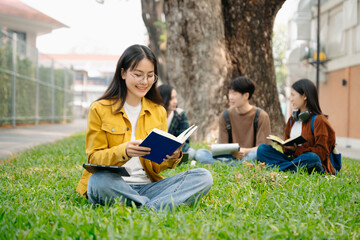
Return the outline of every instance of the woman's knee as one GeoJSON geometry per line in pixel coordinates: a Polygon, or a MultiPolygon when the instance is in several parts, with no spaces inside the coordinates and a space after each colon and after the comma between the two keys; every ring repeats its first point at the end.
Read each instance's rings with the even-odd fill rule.
{"type": "Polygon", "coordinates": [[[262,151],[266,151],[272,149],[272,146],[267,144],[260,144],[257,150],[257,152],[262,151]]]}
{"type": "Polygon", "coordinates": [[[306,152],[308,153],[301,154],[305,157],[306,155],[306,158],[313,162],[320,162],[321,164],[321,160],[319,156],[315,153],[311,152],[306,152]]]}
{"type": "Polygon", "coordinates": [[[119,185],[119,181],[124,181],[115,173],[108,172],[104,171],[93,173],[88,182],[88,195],[93,195],[98,197],[103,196],[110,196],[114,185],[119,185]]]}
{"type": "Polygon", "coordinates": [[[258,159],[262,157],[260,156],[266,155],[266,152],[270,151],[274,148],[270,145],[266,144],[260,144],[257,150],[257,157],[258,159]]]}
{"type": "Polygon", "coordinates": [[[203,185],[210,186],[213,184],[213,178],[211,173],[207,169],[201,168],[195,168],[197,169],[193,169],[189,170],[190,174],[194,175],[199,180],[197,181],[201,181],[203,185]]]}
{"type": "Polygon", "coordinates": [[[101,172],[96,172],[93,174],[91,176],[88,182],[88,186],[90,186],[93,188],[104,188],[108,186],[109,186],[109,177],[110,177],[108,172],[99,171],[101,172]]]}

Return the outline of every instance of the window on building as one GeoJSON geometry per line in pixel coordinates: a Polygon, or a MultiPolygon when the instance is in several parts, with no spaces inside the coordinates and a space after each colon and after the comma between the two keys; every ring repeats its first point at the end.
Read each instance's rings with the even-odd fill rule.
{"type": "Polygon", "coordinates": [[[330,13],[329,16],[327,40],[327,50],[328,56],[329,58],[333,58],[340,57],[346,54],[346,45],[345,32],[343,28],[343,17],[341,9],[340,9],[330,13]]]}
{"type": "Polygon", "coordinates": [[[360,52],[360,26],[359,24],[356,28],[355,32],[356,31],[355,35],[356,33],[355,42],[356,46],[355,47],[356,52],[360,52]]]}

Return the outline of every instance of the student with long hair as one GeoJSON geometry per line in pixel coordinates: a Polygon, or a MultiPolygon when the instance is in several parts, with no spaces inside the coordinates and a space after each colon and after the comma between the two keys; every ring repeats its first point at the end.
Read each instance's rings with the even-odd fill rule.
{"type": "MultiPolygon", "coordinates": [[[[168,132],[175,136],[179,135],[188,128],[189,128],[189,124],[188,119],[186,113],[183,109],[177,107],[178,102],[177,97],[177,93],[174,87],[167,84],[163,84],[158,87],[161,96],[163,100],[163,105],[167,112],[167,116],[168,132]]],[[[182,149],[183,153],[189,153],[189,158],[191,159],[194,157],[195,151],[194,149],[190,148],[190,141],[191,140],[187,139],[182,149]]]]}
{"type": "Polygon", "coordinates": [[[80,194],[86,196],[92,204],[113,204],[116,199],[128,205],[133,203],[138,206],[144,206],[155,211],[170,210],[182,203],[190,204],[209,191],[213,182],[212,175],[208,170],[200,168],[187,171],[165,179],[160,175],[161,171],[176,167],[182,157],[181,146],[171,155],[166,158],[160,165],[141,157],[150,153],[150,148],[139,146],[142,141],[153,128],[158,128],[166,132],[167,128],[166,110],[161,106],[162,102],[156,86],[158,69],[156,57],[149,48],[141,45],[133,45],[126,49],[118,61],[114,77],[105,94],[92,104],[89,111],[88,122],[86,134],[86,151],[88,163],[96,164],[122,166],[129,172],[130,177],[122,177],[115,173],[103,171],[92,174],[85,169],[80,180],[77,190],[80,194]]]}
{"type": "Polygon", "coordinates": [[[258,160],[272,167],[278,167],[280,171],[296,171],[303,166],[309,173],[315,172],[335,174],[335,170],[331,163],[329,156],[330,152],[334,149],[336,140],[334,131],[327,119],[327,116],[322,113],[319,103],[317,90],[313,82],[307,79],[302,79],[297,81],[292,85],[290,97],[290,102],[295,110],[285,126],[285,140],[294,137],[301,135],[308,141],[304,143],[297,145],[283,147],[283,153],[273,148],[272,146],[263,144],[259,146],[257,153],[258,160]],[[316,115],[315,119],[313,132],[311,128],[311,118],[316,115]]]}

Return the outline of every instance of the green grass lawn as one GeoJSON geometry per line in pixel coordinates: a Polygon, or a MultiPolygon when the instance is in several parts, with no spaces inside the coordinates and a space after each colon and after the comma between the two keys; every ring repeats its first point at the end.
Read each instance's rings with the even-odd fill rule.
{"type": "MultiPolygon", "coordinates": [[[[201,202],[189,206],[185,205],[178,208],[172,213],[158,213],[142,208],[123,207],[119,203],[111,207],[93,207],[75,191],[78,182],[82,172],[82,165],[86,160],[84,135],[82,134],[58,142],[54,144],[37,147],[20,155],[15,159],[0,161],[0,239],[360,239],[360,161],[344,159],[342,172],[337,177],[302,174],[280,173],[260,167],[248,168],[244,166],[232,167],[220,164],[194,166],[207,168],[214,176],[214,184],[210,192],[201,202]]],[[[169,176],[193,168],[188,164],[183,164],[172,170],[164,171],[163,176],[169,176]]]]}

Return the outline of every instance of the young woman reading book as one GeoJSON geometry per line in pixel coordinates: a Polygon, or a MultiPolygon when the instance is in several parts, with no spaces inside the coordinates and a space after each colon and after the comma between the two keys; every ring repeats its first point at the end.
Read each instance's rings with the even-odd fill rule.
{"type": "Polygon", "coordinates": [[[288,121],[285,128],[285,140],[300,135],[304,137],[307,141],[299,145],[295,144],[291,146],[283,146],[283,153],[273,148],[272,146],[263,144],[259,146],[257,153],[258,160],[270,166],[279,167],[279,171],[296,171],[301,167],[306,168],[309,173],[314,171],[320,173],[328,173],[335,174],[335,170],[331,163],[329,156],[330,152],[334,149],[336,140],[334,131],[327,119],[327,116],[322,113],[319,103],[317,91],[315,85],[309,79],[302,79],[295,82],[292,86],[290,97],[289,99],[293,109],[296,109],[288,121]],[[315,115],[314,130],[311,129],[311,118],[315,115]]]}
{"type": "Polygon", "coordinates": [[[116,198],[121,202],[128,205],[133,202],[138,206],[142,206],[159,211],[166,209],[170,210],[182,203],[189,204],[198,199],[209,191],[213,182],[212,176],[208,170],[200,168],[187,171],[164,179],[159,173],[164,170],[175,167],[180,162],[182,155],[181,146],[171,155],[166,158],[160,165],[141,157],[150,153],[151,148],[138,146],[153,128],[157,128],[166,131],[167,127],[166,110],[161,106],[162,102],[156,86],[157,80],[157,61],[155,56],[147,46],[133,45],[126,49],[119,59],[114,77],[105,94],[92,104],[89,111],[88,124],[86,134],[86,151],[88,163],[94,164],[124,166],[129,173],[130,177],[122,177],[118,174],[107,171],[100,171],[93,174],[85,170],[80,180],[77,190],[80,194],[86,196],[92,204],[113,204],[116,198]]]}

